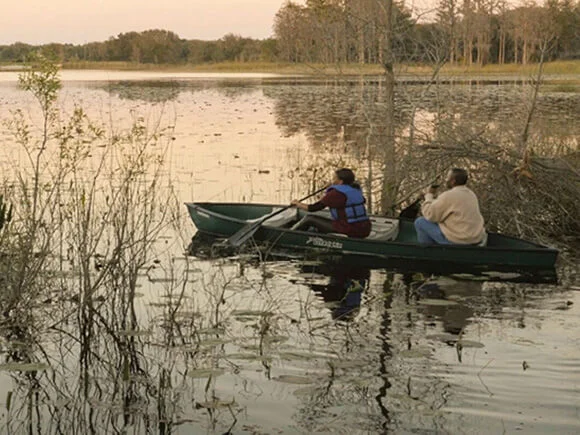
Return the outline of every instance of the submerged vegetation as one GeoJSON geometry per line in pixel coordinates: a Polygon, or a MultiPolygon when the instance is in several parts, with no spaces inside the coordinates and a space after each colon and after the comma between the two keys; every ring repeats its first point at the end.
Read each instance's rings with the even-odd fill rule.
{"type": "MultiPolygon", "coordinates": [[[[17,108],[4,126],[11,131],[19,150],[7,156],[11,165],[4,173],[3,200],[10,204],[0,238],[1,306],[0,328],[13,339],[27,342],[46,328],[60,328],[75,318],[80,331],[85,331],[98,313],[98,307],[114,292],[122,298],[135,292],[139,269],[147,262],[152,243],[173,220],[171,186],[163,171],[170,129],[156,124],[153,131],[148,128],[143,117],[135,114],[130,130],[120,130],[89,118],[79,105],[70,114],[59,109],[57,96],[61,85],[56,66],[41,56],[33,59],[31,67],[20,75],[20,87],[34,96],[40,110],[27,114],[17,108]],[[50,303],[54,300],[75,300],[76,306],[52,313],[50,303]]],[[[16,362],[33,363],[31,356],[35,352],[16,352],[11,359],[16,362]]],[[[123,320],[130,328],[131,318],[123,320]]]]}

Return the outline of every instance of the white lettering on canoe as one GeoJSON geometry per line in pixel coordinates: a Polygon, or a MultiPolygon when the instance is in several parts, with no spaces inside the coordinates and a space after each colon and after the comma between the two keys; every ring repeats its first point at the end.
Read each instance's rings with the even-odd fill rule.
{"type": "Polygon", "coordinates": [[[320,237],[309,237],[307,241],[306,240],[306,245],[312,245],[318,247],[328,248],[335,249],[341,249],[343,248],[343,244],[339,242],[334,241],[326,240],[320,237]]]}

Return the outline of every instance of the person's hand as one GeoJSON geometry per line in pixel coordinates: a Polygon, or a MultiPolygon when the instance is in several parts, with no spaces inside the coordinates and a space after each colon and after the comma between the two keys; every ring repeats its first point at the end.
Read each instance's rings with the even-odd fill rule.
{"type": "Polygon", "coordinates": [[[432,195],[436,195],[439,187],[431,185],[433,186],[430,186],[424,190],[424,195],[430,194],[432,195]]]}
{"type": "Polygon", "coordinates": [[[294,206],[298,206],[299,202],[300,204],[299,200],[295,199],[291,201],[291,205],[294,206]]]}

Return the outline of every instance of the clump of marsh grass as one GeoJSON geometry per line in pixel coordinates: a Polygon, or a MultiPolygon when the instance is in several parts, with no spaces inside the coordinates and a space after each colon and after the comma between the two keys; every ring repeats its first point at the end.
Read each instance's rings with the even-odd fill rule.
{"type": "MultiPolygon", "coordinates": [[[[41,299],[72,298],[79,302],[79,321],[87,320],[98,308],[93,304],[97,297],[104,301],[112,292],[122,295],[135,293],[138,272],[148,260],[154,242],[175,216],[171,181],[165,164],[173,127],[163,127],[161,118],[151,126],[143,116],[133,113],[130,126],[120,130],[111,125],[91,119],[81,106],[76,105],[70,114],[59,108],[58,97],[61,86],[57,66],[43,56],[35,56],[19,78],[19,86],[35,98],[38,110],[30,115],[17,108],[5,125],[12,132],[14,151],[8,156],[13,166],[4,177],[4,202],[13,205],[3,214],[12,218],[2,231],[0,267],[3,287],[0,296],[3,309],[2,322],[11,323],[17,319],[29,319],[41,299]],[[25,157],[17,161],[17,155],[25,157]]],[[[53,319],[52,326],[74,314],[75,310],[53,319]]]]}

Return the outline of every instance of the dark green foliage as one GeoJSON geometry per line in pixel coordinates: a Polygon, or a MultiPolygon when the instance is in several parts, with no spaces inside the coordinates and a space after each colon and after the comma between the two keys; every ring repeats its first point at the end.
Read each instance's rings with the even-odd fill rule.
{"type": "MultiPolygon", "coordinates": [[[[289,1],[281,7],[273,21],[275,38],[259,40],[228,33],[217,41],[184,40],[172,31],[158,29],[123,33],[102,42],[93,42],[82,45],[52,43],[41,46],[33,46],[19,42],[0,47],[0,62],[23,63],[31,53],[41,50],[45,56],[60,63],[80,61],[119,61],[149,64],[169,64],[264,61],[332,63],[338,62],[381,63],[385,30],[384,8],[377,0],[354,0],[347,2],[335,0],[310,0],[304,5],[289,1]]],[[[415,19],[403,3],[394,1],[394,27],[393,50],[398,61],[427,63],[440,61],[445,58],[452,62],[485,63],[521,62],[522,44],[527,44],[526,61],[538,61],[538,41],[545,37],[551,39],[549,59],[580,59],[580,0],[547,0],[544,6],[522,6],[507,8],[475,9],[474,4],[453,0],[446,0],[439,3],[435,20],[431,22],[415,19]],[[471,60],[468,53],[472,47],[471,60]]]]}
{"type": "Polygon", "coordinates": [[[53,43],[40,46],[33,46],[21,43],[17,43],[7,46],[0,46],[0,62],[24,63],[32,53],[40,51],[47,57],[59,63],[82,61],[93,61],[97,62],[112,61],[121,61],[148,64],[159,64],[210,63],[228,61],[245,61],[276,60],[276,41],[271,39],[259,40],[242,37],[231,33],[216,41],[186,40],[171,31],[155,29],[141,32],[132,32],[122,33],[103,42],[94,42],[82,45],[62,44],[53,43]]]}
{"type": "MultiPolygon", "coordinates": [[[[481,2],[463,2],[459,0],[443,0],[438,3],[436,19],[432,21],[417,20],[403,2],[393,1],[393,32],[392,49],[397,62],[439,63],[446,60],[463,63],[467,65],[510,62],[523,63],[538,61],[543,41],[548,43],[549,52],[543,59],[580,59],[580,2],[576,0],[548,0],[545,6],[528,5],[513,7],[493,7],[481,2]]],[[[308,0],[305,5],[290,1],[281,8],[275,17],[274,28],[279,50],[279,60],[293,62],[336,63],[382,63],[382,58],[385,54],[386,28],[386,10],[381,2],[369,0],[353,0],[346,2],[335,0],[308,0]]]]}

